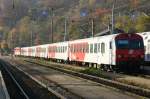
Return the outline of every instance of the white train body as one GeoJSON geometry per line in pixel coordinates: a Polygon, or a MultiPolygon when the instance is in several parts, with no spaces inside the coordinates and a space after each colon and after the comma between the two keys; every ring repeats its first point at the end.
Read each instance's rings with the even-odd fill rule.
{"type": "Polygon", "coordinates": [[[40,57],[43,58],[60,60],[72,62],[78,62],[87,63],[107,65],[115,65],[127,63],[131,62],[140,63],[144,58],[144,53],[143,40],[141,36],[137,34],[127,34],[123,33],[125,34],[116,34],[90,38],[74,40],[74,41],[61,42],[49,44],[35,46],[29,47],[25,47],[21,48],[21,55],[24,56],[40,57]]]}
{"type": "Polygon", "coordinates": [[[30,47],[24,47],[22,48],[21,49],[21,56],[29,56],[28,52],[28,48],[30,47]]]}
{"type": "Polygon", "coordinates": [[[16,55],[16,56],[21,54],[21,50],[20,52],[21,48],[20,47],[16,47],[14,50],[14,55],[16,55]]]}
{"type": "Polygon", "coordinates": [[[47,54],[48,52],[47,56],[48,54],[47,58],[55,59],[62,60],[67,60],[68,58],[68,42],[61,42],[57,43],[49,44],[47,47],[47,54]]]}
{"type": "Polygon", "coordinates": [[[114,39],[115,35],[109,35],[107,36],[97,37],[85,39],[78,40],[72,41],[69,42],[70,49],[69,58],[70,61],[81,61],[81,62],[83,61],[89,63],[106,64],[116,65],[115,58],[116,54],[115,56],[115,43],[114,39]],[[111,49],[110,47],[110,43],[112,47],[111,49]]]}
{"type": "Polygon", "coordinates": [[[145,52],[145,60],[146,62],[150,62],[150,32],[141,32],[143,33],[139,33],[143,38],[144,42],[145,52]]]}

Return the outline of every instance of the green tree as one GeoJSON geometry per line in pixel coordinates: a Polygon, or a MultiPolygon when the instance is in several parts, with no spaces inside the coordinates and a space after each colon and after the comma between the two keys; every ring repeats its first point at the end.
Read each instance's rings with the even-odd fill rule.
{"type": "Polygon", "coordinates": [[[139,32],[150,31],[150,16],[146,16],[142,15],[138,17],[136,23],[135,29],[139,32]]]}
{"type": "Polygon", "coordinates": [[[9,52],[9,48],[7,42],[4,40],[3,40],[0,45],[1,47],[1,52],[4,54],[8,54],[9,52]]]}
{"type": "Polygon", "coordinates": [[[117,18],[116,22],[115,27],[123,30],[128,33],[129,32],[133,30],[134,30],[134,24],[130,17],[125,15],[123,16],[117,17],[117,18]]]}

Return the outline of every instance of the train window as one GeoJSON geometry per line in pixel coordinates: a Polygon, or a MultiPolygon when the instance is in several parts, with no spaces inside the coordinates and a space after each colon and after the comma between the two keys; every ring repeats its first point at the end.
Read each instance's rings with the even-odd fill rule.
{"type": "Polygon", "coordinates": [[[77,51],[77,48],[75,44],[74,46],[74,53],[78,52],[77,51]]]}
{"type": "Polygon", "coordinates": [[[120,39],[122,40],[117,40],[116,43],[116,47],[120,49],[127,49],[129,46],[129,41],[125,39],[120,39]]]}
{"type": "Polygon", "coordinates": [[[81,45],[81,52],[84,53],[84,45],[81,45]]]}
{"type": "Polygon", "coordinates": [[[93,53],[93,44],[90,44],[90,53],[93,53]]]}
{"type": "Polygon", "coordinates": [[[80,45],[78,45],[78,52],[81,52],[82,49],[80,45]]]}
{"type": "Polygon", "coordinates": [[[97,47],[98,51],[99,53],[100,51],[100,43],[97,44],[98,48],[97,47]]]}
{"type": "Polygon", "coordinates": [[[82,52],[82,45],[80,43],[79,48],[79,52],[82,52]]]}
{"type": "Polygon", "coordinates": [[[130,44],[129,47],[133,49],[135,49],[144,48],[144,45],[142,41],[138,40],[130,40],[130,44]]]}
{"type": "Polygon", "coordinates": [[[147,39],[149,37],[147,36],[143,39],[147,39]]]}
{"type": "Polygon", "coordinates": [[[67,45],[65,48],[65,53],[67,50],[67,45]]]}
{"type": "Polygon", "coordinates": [[[56,52],[56,47],[54,47],[54,52],[56,52]]]}
{"type": "Polygon", "coordinates": [[[58,52],[59,48],[57,46],[56,48],[56,52],[58,52]]]}
{"type": "Polygon", "coordinates": [[[59,50],[58,53],[60,53],[61,52],[61,48],[59,46],[59,50]]]}
{"type": "Polygon", "coordinates": [[[105,53],[105,44],[103,43],[101,43],[101,53],[105,53]]]}
{"type": "Polygon", "coordinates": [[[83,53],[86,53],[86,49],[84,45],[83,49],[83,53]]]}
{"type": "Polygon", "coordinates": [[[46,52],[46,48],[43,48],[43,52],[45,53],[46,52]]]}
{"type": "Polygon", "coordinates": [[[64,53],[65,51],[65,45],[64,47],[64,53]]]}
{"type": "MultiPolygon", "coordinates": [[[[59,47],[56,47],[56,53],[58,48],[59,47]]],[[[55,49],[55,48],[54,47],[54,49],[55,49]]]]}
{"type": "Polygon", "coordinates": [[[87,53],[89,53],[89,51],[90,45],[88,43],[87,48],[87,53]]]}
{"type": "Polygon", "coordinates": [[[59,53],[63,52],[62,51],[62,47],[60,45],[59,49],[59,53]]]}
{"type": "Polygon", "coordinates": [[[94,46],[94,53],[97,53],[97,43],[95,43],[94,46]]]}
{"type": "Polygon", "coordinates": [[[83,45],[81,43],[80,47],[80,51],[82,54],[83,50],[83,45]]]}
{"type": "Polygon", "coordinates": [[[73,49],[71,45],[70,47],[70,53],[71,51],[71,54],[73,49]]]}
{"type": "Polygon", "coordinates": [[[73,53],[75,53],[75,46],[73,44],[73,53]]]}
{"type": "Polygon", "coordinates": [[[60,51],[59,53],[63,52],[62,51],[62,47],[61,46],[59,47],[60,51]]]}
{"type": "Polygon", "coordinates": [[[78,50],[78,46],[76,44],[76,51],[75,51],[77,54],[78,50]]]}
{"type": "Polygon", "coordinates": [[[112,42],[110,42],[110,49],[112,49],[112,42]]]}
{"type": "Polygon", "coordinates": [[[64,53],[64,46],[62,46],[62,53],[64,53]]]}
{"type": "Polygon", "coordinates": [[[63,46],[61,46],[61,53],[63,53],[63,46]]]}
{"type": "Polygon", "coordinates": [[[78,45],[76,45],[76,54],[78,51],[79,50],[78,45]]]}
{"type": "Polygon", "coordinates": [[[80,52],[79,51],[79,47],[80,46],[76,45],[76,53],[80,52]]]}
{"type": "Polygon", "coordinates": [[[89,51],[89,45],[84,46],[87,48],[85,49],[87,54],[89,51]]]}
{"type": "Polygon", "coordinates": [[[85,44],[84,46],[84,53],[86,53],[86,50],[87,46],[85,44]]]}
{"type": "Polygon", "coordinates": [[[84,53],[84,49],[85,49],[84,45],[82,45],[82,53],[84,53]]]}
{"type": "Polygon", "coordinates": [[[59,53],[61,53],[61,47],[59,47],[59,53]]]}

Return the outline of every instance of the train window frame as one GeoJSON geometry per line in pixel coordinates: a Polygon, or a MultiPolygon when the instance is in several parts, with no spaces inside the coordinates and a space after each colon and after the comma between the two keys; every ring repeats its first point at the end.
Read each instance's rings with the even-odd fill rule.
{"type": "Polygon", "coordinates": [[[101,49],[101,44],[99,42],[98,44],[98,52],[102,51],[101,50],[100,47],[101,49]]]}
{"type": "Polygon", "coordinates": [[[112,49],[112,41],[110,41],[109,46],[110,49],[112,49]]]}
{"type": "Polygon", "coordinates": [[[104,54],[105,52],[105,43],[103,41],[101,44],[101,53],[104,54]]]}
{"type": "Polygon", "coordinates": [[[78,46],[74,45],[74,53],[78,52],[77,51],[77,47],[78,46]]]}
{"type": "Polygon", "coordinates": [[[59,47],[57,47],[57,53],[59,53],[59,47]]]}
{"type": "Polygon", "coordinates": [[[87,54],[89,49],[89,44],[85,45],[86,49],[85,50],[87,54]]]}
{"type": "Polygon", "coordinates": [[[60,53],[64,52],[63,51],[63,47],[61,45],[61,49],[60,53]]]}
{"type": "Polygon", "coordinates": [[[84,53],[84,44],[82,44],[82,53],[84,53]]]}
{"type": "Polygon", "coordinates": [[[61,53],[61,47],[59,47],[59,53],[61,53]]]}
{"type": "Polygon", "coordinates": [[[90,53],[93,53],[93,44],[91,42],[90,47],[90,53]]]}
{"type": "Polygon", "coordinates": [[[97,43],[94,43],[94,53],[97,53],[97,43]]]}
{"type": "Polygon", "coordinates": [[[82,53],[82,44],[79,44],[79,52],[82,53]]]}
{"type": "Polygon", "coordinates": [[[62,53],[64,53],[64,46],[63,45],[62,50],[63,48],[62,53]]]}
{"type": "Polygon", "coordinates": [[[70,48],[72,49],[72,53],[74,53],[74,46],[72,44],[70,48]]]}

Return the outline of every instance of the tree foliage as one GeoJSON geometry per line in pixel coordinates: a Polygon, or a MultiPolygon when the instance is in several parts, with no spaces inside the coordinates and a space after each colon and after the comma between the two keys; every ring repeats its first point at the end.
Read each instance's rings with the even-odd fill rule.
{"type": "MultiPolygon", "coordinates": [[[[111,12],[113,0],[14,0],[14,9],[11,0],[0,0],[0,34],[3,36],[0,39],[1,43],[4,39],[10,48],[21,46],[26,46],[42,44],[49,43],[51,42],[51,35],[53,30],[54,42],[59,42],[64,40],[65,26],[65,19],[67,19],[67,33],[70,40],[82,38],[91,36],[92,19],[94,19],[94,30],[95,34],[104,30],[111,24],[111,12]],[[86,13],[84,17],[81,14],[85,11],[86,13]],[[53,19],[53,29],[51,25],[53,19]]],[[[150,0],[117,0],[115,11],[115,27],[123,30],[127,33],[133,31],[138,32],[149,31],[150,23],[149,11],[150,8],[146,6],[150,1],[150,0]]]]}
{"type": "Polygon", "coordinates": [[[142,15],[143,16],[139,16],[137,19],[135,28],[138,32],[149,31],[150,31],[150,16],[146,16],[142,15]]]}

